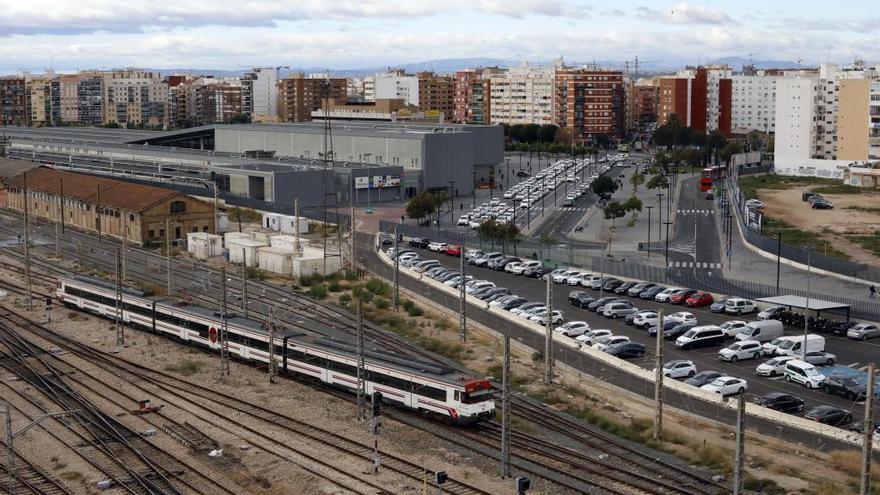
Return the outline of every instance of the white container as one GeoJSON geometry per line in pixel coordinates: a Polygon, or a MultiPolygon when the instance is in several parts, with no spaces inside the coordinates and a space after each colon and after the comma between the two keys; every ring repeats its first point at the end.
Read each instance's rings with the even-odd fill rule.
{"type": "Polygon", "coordinates": [[[223,235],[224,242],[224,246],[228,248],[231,241],[240,240],[254,240],[254,235],[251,233],[233,231],[235,232],[228,232],[223,235]]]}
{"type": "MultiPolygon", "coordinates": [[[[269,238],[269,246],[285,249],[291,252],[295,252],[296,241],[296,237],[289,235],[277,235],[269,238]]],[[[308,244],[308,240],[300,238],[299,242],[301,247],[304,248],[308,244]]]]}
{"type": "Polygon", "coordinates": [[[308,227],[309,223],[307,219],[303,217],[298,217],[287,215],[281,215],[279,221],[279,229],[282,233],[289,234],[297,233],[297,229],[300,234],[308,233],[308,227]]]}
{"type": "Polygon", "coordinates": [[[188,252],[198,259],[205,259],[217,256],[221,256],[223,252],[222,241],[221,236],[208,233],[194,232],[196,233],[187,233],[187,248],[188,252]]]}
{"type": "Polygon", "coordinates": [[[277,231],[281,231],[281,219],[283,215],[275,213],[262,213],[262,228],[277,231]]]}
{"type": "Polygon", "coordinates": [[[247,267],[256,267],[258,262],[257,248],[266,247],[265,243],[247,239],[240,239],[238,240],[230,240],[227,244],[227,249],[229,253],[229,261],[238,264],[244,263],[247,267]]]}
{"type": "Polygon", "coordinates": [[[293,252],[282,248],[270,247],[262,247],[257,249],[258,255],[258,265],[260,269],[264,271],[281,275],[292,275],[293,271],[293,252]]]}
{"type": "Polygon", "coordinates": [[[324,271],[325,261],[323,253],[323,249],[319,248],[305,246],[301,257],[294,257],[293,262],[293,275],[298,277],[304,275],[310,275],[316,273],[324,275],[335,273],[341,269],[341,261],[340,257],[328,257],[326,260],[326,272],[324,271]]]}

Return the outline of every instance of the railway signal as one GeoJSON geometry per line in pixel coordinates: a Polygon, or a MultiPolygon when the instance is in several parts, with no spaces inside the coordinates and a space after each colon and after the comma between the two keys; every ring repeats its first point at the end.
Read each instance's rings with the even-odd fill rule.
{"type": "Polygon", "coordinates": [[[530,488],[530,479],[527,477],[518,477],[516,480],[517,495],[524,495],[530,488]]]}

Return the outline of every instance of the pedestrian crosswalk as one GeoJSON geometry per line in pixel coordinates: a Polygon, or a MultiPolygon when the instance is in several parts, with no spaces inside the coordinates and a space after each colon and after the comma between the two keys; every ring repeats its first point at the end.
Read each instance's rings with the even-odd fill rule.
{"type": "Polygon", "coordinates": [[[677,214],[711,214],[713,210],[703,209],[679,209],[678,211],[677,209],[677,214]]]}
{"type": "MultiPolygon", "coordinates": [[[[693,254],[695,251],[695,242],[692,238],[691,240],[683,242],[674,243],[669,245],[669,251],[681,253],[686,254],[693,254]]],[[[661,244],[661,249],[663,248],[661,244]]]]}
{"type": "Polygon", "coordinates": [[[559,210],[562,211],[577,211],[584,212],[588,210],[590,208],[586,207],[577,207],[570,206],[566,207],[560,207],[559,210]]]}
{"type": "Polygon", "coordinates": [[[670,261],[668,266],[671,268],[695,268],[718,269],[722,269],[722,263],[710,262],[703,262],[681,261],[670,261]]]}

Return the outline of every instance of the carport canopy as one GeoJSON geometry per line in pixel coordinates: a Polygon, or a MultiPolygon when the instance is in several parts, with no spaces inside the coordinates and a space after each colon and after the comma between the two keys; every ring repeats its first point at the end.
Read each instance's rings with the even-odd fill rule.
{"type": "Polygon", "coordinates": [[[850,305],[814,298],[809,298],[793,295],[783,295],[770,297],[758,298],[757,301],[774,305],[784,306],[790,309],[797,309],[809,311],[815,311],[817,316],[823,312],[834,312],[841,311],[845,313],[847,321],[849,320],[850,312],[850,305]]]}

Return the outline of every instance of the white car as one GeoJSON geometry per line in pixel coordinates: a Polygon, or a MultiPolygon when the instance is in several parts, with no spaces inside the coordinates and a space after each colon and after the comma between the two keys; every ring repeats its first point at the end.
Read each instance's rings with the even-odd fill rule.
{"type": "Polygon", "coordinates": [[[573,276],[568,278],[566,282],[568,285],[573,286],[583,285],[585,280],[591,275],[589,274],[580,273],[580,274],[573,276]]]}
{"type": "Polygon", "coordinates": [[[444,250],[448,249],[448,243],[437,242],[431,242],[428,246],[428,250],[435,252],[446,251],[444,250]]]}
{"type": "Polygon", "coordinates": [[[566,283],[568,277],[576,275],[578,272],[575,270],[568,270],[557,273],[553,275],[552,280],[555,283],[566,283]]]}
{"type": "Polygon", "coordinates": [[[466,286],[465,292],[468,294],[472,294],[480,290],[491,287],[496,287],[496,285],[492,282],[487,281],[483,280],[484,281],[479,281],[471,283],[470,285],[466,286]]]}
{"type": "Polygon", "coordinates": [[[655,301],[660,302],[668,302],[672,294],[680,290],[684,290],[684,288],[676,287],[674,288],[668,288],[663,290],[654,296],[655,301]]]}
{"type": "Polygon", "coordinates": [[[665,377],[672,378],[689,378],[697,374],[697,369],[693,361],[687,360],[673,360],[664,364],[662,368],[662,372],[665,377]]]}
{"type": "Polygon", "coordinates": [[[513,314],[519,316],[523,316],[530,312],[534,310],[542,309],[546,308],[545,304],[541,303],[527,303],[519,307],[513,308],[510,312],[513,314]]]}
{"type": "Polygon", "coordinates": [[[722,376],[707,384],[700,387],[703,390],[719,394],[725,396],[743,393],[747,390],[747,382],[745,379],[728,376],[722,376]]]}
{"type": "Polygon", "coordinates": [[[649,328],[655,326],[659,324],[659,314],[656,312],[650,311],[648,312],[640,313],[635,316],[633,320],[634,326],[641,328],[649,328]]]}
{"type": "MultiPolygon", "coordinates": [[[[543,324],[546,324],[548,319],[546,310],[534,311],[529,317],[529,320],[532,321],[543,324]]],[[[553,325],[559,324],[564,321],[564,317],[563,313],[559,310],[553,310],[551,319],[550,323],[553,325]]]]}
{"type": "Polygon", "coordinates": [[[522,263],[520,262],[511,262],[504,266],[504,271],[510,273],[514,273],[514,270],[518,267],[522,265],[522,263]]]}
{"type": "Polygon", "coordinates": [[[584,321],[571,321],[555,328],[554,331],[568,337],[576,337],[581,335],[590,330],[590,325],[584,321]]]}
{"type": "Polygon", "coordinates": [[[761,201],[757,199],[751,199],[745,202],[747,208],[752,208],[761,209],[765,208],[765,204],[761,201]]]}
{"type": "Polygon", "coordinates": [[[718,358],[725,361],[736,362],[743,359],[759,359],[762,355],[762,344],[754,340],[742,340],[734,343],[727,347],[720,350],[718,354],[718,358]]]}
{"type": "Polygon", "coordinates": [[[609,337],[613,335],[611,331],[607,329],[597,329],[595,330],[590,330],[579,336],[575,339],[577,342],[588,345],[592,345],[597,342],[599,338],[609,337]]]}
{"type": "Polygon", "coordinates": [[[520,275],[525,271],[531,268],[541,267],[541,262],[536,260],[530,260],[532,261],[527,261],[520,263],[516,263],[513,269],[511,269],[511,273],[515,274],[520,275]]]}
{"type": "Polygon", "coordinates": [[[731,320],[723,323],[719,325],[722,329],[727,337],[731,338],[735,336],[747,327],[747,322],[740,320],[731,320]]]}
{"type": "Polygon", "coordinates": [[[457,226],[469,226],[470,222],[470,216],[468,215],[464,215],[460,216],[457,222],[457,226]]]}
{"type": "MultiPolygon", "coordinates": [[[[692,313],[684,311],[680,311],[669,315],[669,319],[677,320],[685,324],[697,324],[697,320],[696,316],[692,313]]],[[[667,320],[664,318],[664,322],[667,320]]]]}
{"type": "Polygon", "coordinates": [[[757,366],[756,371],[758,375],[771,377],[783,375],[785,364],[790,361],[796,358],[792,356],[780,356],[769,360],[757,366]]]}
{"type": "Polygon", "coordinates": [[[593,348],[599,351],[603,351],[608,348],[614,345],[624,342],[629,342],[630,338],[627,336],[611,336],[607,338],[601,339],[592,345],[593,348]]]}

